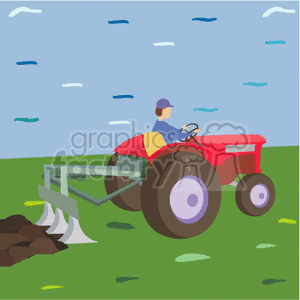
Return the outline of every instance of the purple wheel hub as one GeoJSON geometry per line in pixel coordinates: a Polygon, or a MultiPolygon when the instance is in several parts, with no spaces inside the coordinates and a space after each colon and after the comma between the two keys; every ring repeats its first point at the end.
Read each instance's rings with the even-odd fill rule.
{"type": "Polygon", "coordinates": [[[198,198],[197,195],[193,194],[192,194],[188,196],[187,200],[187,204],[191,207],[192,207],[196,206],[198,202],[198,198]]]}
{"type": "Polygon", "coordinates": [[[269,191],[269,190],[266,185],[262,184],[257,184],[251,189],[250,194],[250,199],[254,206],[258,207],[259,208],[263,207],[268,203],[270,194],[269,191]]]}
{"type": "Polygon", "coordinates": [[[170,196],[170,204],[172,211],[177,219],[183,223],[187,224],[191,224],[196,222],[201,219],[205,213],[207,209],[208,205],[208,193],[207,189],[205,185],[201,179],[195,176],[190,175],[182,178],[176,182],[171,191],[170,196]]]}

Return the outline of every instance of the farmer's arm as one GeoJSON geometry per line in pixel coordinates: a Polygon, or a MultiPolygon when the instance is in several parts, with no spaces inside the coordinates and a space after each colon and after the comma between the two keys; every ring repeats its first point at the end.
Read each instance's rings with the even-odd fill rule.
{"type": "MultiPolygon", "coordinates": [[[[195,132],[180,132],[181,129],[178,129],[166,123],[165,133],[166,131],[170,139],[174,140],[179,139],[183,139],[193,134],[195,132]]],[[[185,127],[186,129],[186,126],[183,126],[183,128],[185,127]]]]}

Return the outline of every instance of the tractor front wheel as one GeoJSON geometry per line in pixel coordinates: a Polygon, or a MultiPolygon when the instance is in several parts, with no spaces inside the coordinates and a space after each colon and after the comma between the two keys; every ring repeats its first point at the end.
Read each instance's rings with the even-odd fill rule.
{"type": "Polygon", "coordinates": [[[236,202],[239,209],[245,214],[251,216],[260,216],[266,213],[270,210],[274,203],[275,197],[275,188],[270,178],[265,175],[261,174],[248,174],[241,179],[238,184],[236,190],[236,202]]]}

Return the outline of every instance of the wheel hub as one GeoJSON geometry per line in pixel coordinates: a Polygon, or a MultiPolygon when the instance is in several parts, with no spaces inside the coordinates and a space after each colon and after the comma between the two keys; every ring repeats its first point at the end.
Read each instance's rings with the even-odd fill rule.
{"type": "Polygon", "coordinates": [[[267,204],[270,195],[269,190],[266,185],[262,184],[256,184],[251,190],[250,195],[250,199],[254,206],[259,207],[263,207],[267,204]]]}
{"type": "Polygon", "coordinates": [[[192,207],[196,206],[198,202],[198,197],[194,194],[192,194],[188,196],[187,200],[187,204],[191,207],[192,207]]]}
{"type": "Polygon", "coordinates": [[[203,216],[207,209],[208,203],[208,193],[207,189],[205,185],[201,179],[195,176],[189,175],[191,176],[186,176],[177,181],[177,182],[173,187],[170,194],[170,205],[173,213],[178,220],[183,223],[187,224],[191,224],[197,222],[203,216]]]}

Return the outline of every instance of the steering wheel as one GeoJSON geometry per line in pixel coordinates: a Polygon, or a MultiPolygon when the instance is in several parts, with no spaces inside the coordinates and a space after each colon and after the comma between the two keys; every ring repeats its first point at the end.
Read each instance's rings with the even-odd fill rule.
{"type": "MultiPolygon", "coordinates": [[[[187,136],[187,137],[183,139],[179,139],[179,141],[184,142],[188,142],[192,139],[198,134],[196,133],[191,134],[193,135],[187,136]]],[[[186,125],[187,127],[191,126],[195,126],[194,127],[193,129],[189,131],[187,130],[188,128],[184,131],[188,132],[192,132],[196,130],[197,129],[199,129],[199,126],[195,123],[191,123],[186,125]]],[[[184,130],[182,129],[179,131],[181,132],[184,130]]]]}

